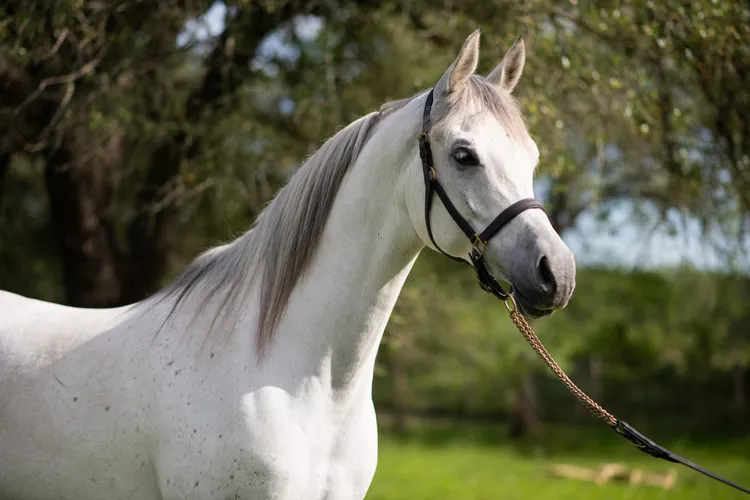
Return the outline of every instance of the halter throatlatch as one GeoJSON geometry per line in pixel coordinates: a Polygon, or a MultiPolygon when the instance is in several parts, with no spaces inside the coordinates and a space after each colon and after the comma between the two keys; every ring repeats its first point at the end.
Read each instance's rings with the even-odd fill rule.
{"type": "Polygon", "coordinates": [[[453,205],[439,181],[434,165],[428,132],[431,125],[430,115],[433,102],[433,89],[427,97],[423,115],[422,131],[419,137],[419,153],[422,162],[425,186],[425,219],[428,235],[435,248],[451,260],[467,264],[466,260],[451,255],[442,250],[435,240],[431,229],[430,216],[433,194],[437,194],[447,211],[472,244],[469,257],[477,275],[477,280],[485,291],[504,301],[513,322],[527,341],[557,377],[582,404],[619,434],[626,438],[642,451],[656,458],[683,465],[745,493],[750,494],[749,490],[700,467],[657,444],[625,422],[616,418],[578,388],[553,359],[516,306],[512,293],[506,292],[486,267],[484,254],[488,241],[516,216],[528,209],[544,209],[540,202],[532,198],[522,199],[514,203],[501,212],[483,232],[477,233],[453,205]]]}

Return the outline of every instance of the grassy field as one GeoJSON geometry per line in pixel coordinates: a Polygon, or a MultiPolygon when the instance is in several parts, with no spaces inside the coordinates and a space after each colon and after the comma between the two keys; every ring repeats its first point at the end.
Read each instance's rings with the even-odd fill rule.
{"type": "MultiPolygon", "coordinates": [[[[402,439],[386,434],[381,436],[378,468],[367,500],[469,499],[473,500],[512,499],[645,499],[713,500],[743,498],[743,494],[681,466],[652,458],[642,453],[614,434],[588,436],[566,432],[566,437],[555,436],[547,443],[510,445],[494,433],[483,431],[471,433],[461,429],[426,435],[419,433],[402,439]],[[553,464],[563,463],[598,468],[601,464],[613,462],[662,474],[674,467],[677,473],[677,486],[671,490],[645,485],[632,486],[624,483],[596,484],[554,477],[548,472],[553,464]]],[[[745,440],[718,444],[675,442],[662,443],[674,451],[723,476],[747,486],[750,482],[750,443],[745,440]]]]}

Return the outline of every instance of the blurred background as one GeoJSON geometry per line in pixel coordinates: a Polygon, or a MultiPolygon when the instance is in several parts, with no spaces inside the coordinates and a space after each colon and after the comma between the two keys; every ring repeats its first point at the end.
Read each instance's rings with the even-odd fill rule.
{"type": "MultiPolygon", "coordinates": [[[[680,453],[742,483],[750,481],[750,237],[750,5],[726,0],[648,1],[403,1],[271,0],[263,1],[13,0],[0,7],[0,289],[74,306],[103,307],[139,301],[166,284],[202,250],[239,236],[306,157],[340,128],[391,99],[406,97],[434,85],[471,31],[483,28],[480,72],[490,72],[519,34],[527,44],[527,65],[516,93],[542,156],[535,186],[555,227],[576,253],[579,286],[568,308],[533,325],[554,356],[580,386],[612,412],[680,453]]],[[[596,468],[611,461],[661,474],[673,468],[638,452],[590,417],[552,377],[508,321],[503,306],[482,292],[466,268],[424,251],[401,294],[380,350],[373,392],[381,428],[379,468],[368,498],[707,498],[735,498],[730,489],[680,468],[675,489],[556,478],[549,469],[560,462],[596,468]]]]}

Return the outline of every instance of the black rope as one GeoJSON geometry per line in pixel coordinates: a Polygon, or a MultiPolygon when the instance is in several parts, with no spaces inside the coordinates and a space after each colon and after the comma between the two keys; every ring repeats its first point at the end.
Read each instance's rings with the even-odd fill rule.
{"type": "Polygon", "coordinates": [[[612,427],[616,432],[630,441],[642,451],[656,458],[662,459],[674,463],[678,463],[688,467],[699,473],[716,480],[747,494],[750,494],[750,490],[713,473],[705,469],[694,463],[687,460],[656,443],[622,420],[618,420],[616,426],[612,427]]]}

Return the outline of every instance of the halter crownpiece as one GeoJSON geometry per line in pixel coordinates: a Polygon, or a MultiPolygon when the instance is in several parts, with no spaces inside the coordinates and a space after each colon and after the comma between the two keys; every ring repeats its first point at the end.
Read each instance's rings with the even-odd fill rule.
{"type": "Polygon", "coordinates": [[[522,199],[514,203],[501,212],[481,233],[476,232],[465,218],[460,214],[451,201],[439,181],[435,170],[428,132],[431,126],[431,112],[434,90],[430,90],[424,108],[422,126],[422,130],[418,138],[419,144],[419,152],[422,163],[425,186],[425,219],[428,235],[435,248],[445,256],[455,261],[465,263],[465,260],[446,253],[436,242],[432,232],[430,218],[433,194],[436,193],[448,212],[470,241],[472,245],[469,255],[472,264],[477,274],[477,279],[482,289],[502,300],[506,301],[511,298],[511,294],[505,291],[497,280],[488,270],[484,260],[484,254],[488,241],[513,219],[524,211],[531,209],[537,209],[544,210],[543,205],[537,200],[533,198],[522,199]]]}
{"type": "Polygon", "coordinates": [[[433,90],[429,91],[423,113],[422,131],[419,136],[419,154],[422,162],[425,186],[425,222],[429,237],[435,248],[447,257],[455,261],[468,264],[466,260],[451,255],[442,250],[433,237],[430,220],[430,216],[433,193],[436,193],[448,212],[470,241],[472,245],[469,256],[477,275],[477,280],[485,291],[504,301],[513,322],[527,341],[552,371],[578,400],[596,416],[601,419],[616,432],[630,441],[642,451],[654,457],[675,463],[679,463],[745,493],[750,494],[750,490],[710,472],[662,447],[625,422],[618,419],[604,409],[577,387],[551,356],[517,308],[511,292],[506,292],[486,267],[484,254],[488,241],[515,217],[529,209],[545,210],[540,202],[532,198],[522,199],[512,204],[500,213],[482,233],[477,233],[453,205],[439,181],[434,165],[428,132],[431,124],[430,115],[433,102],[433,90]]]}

